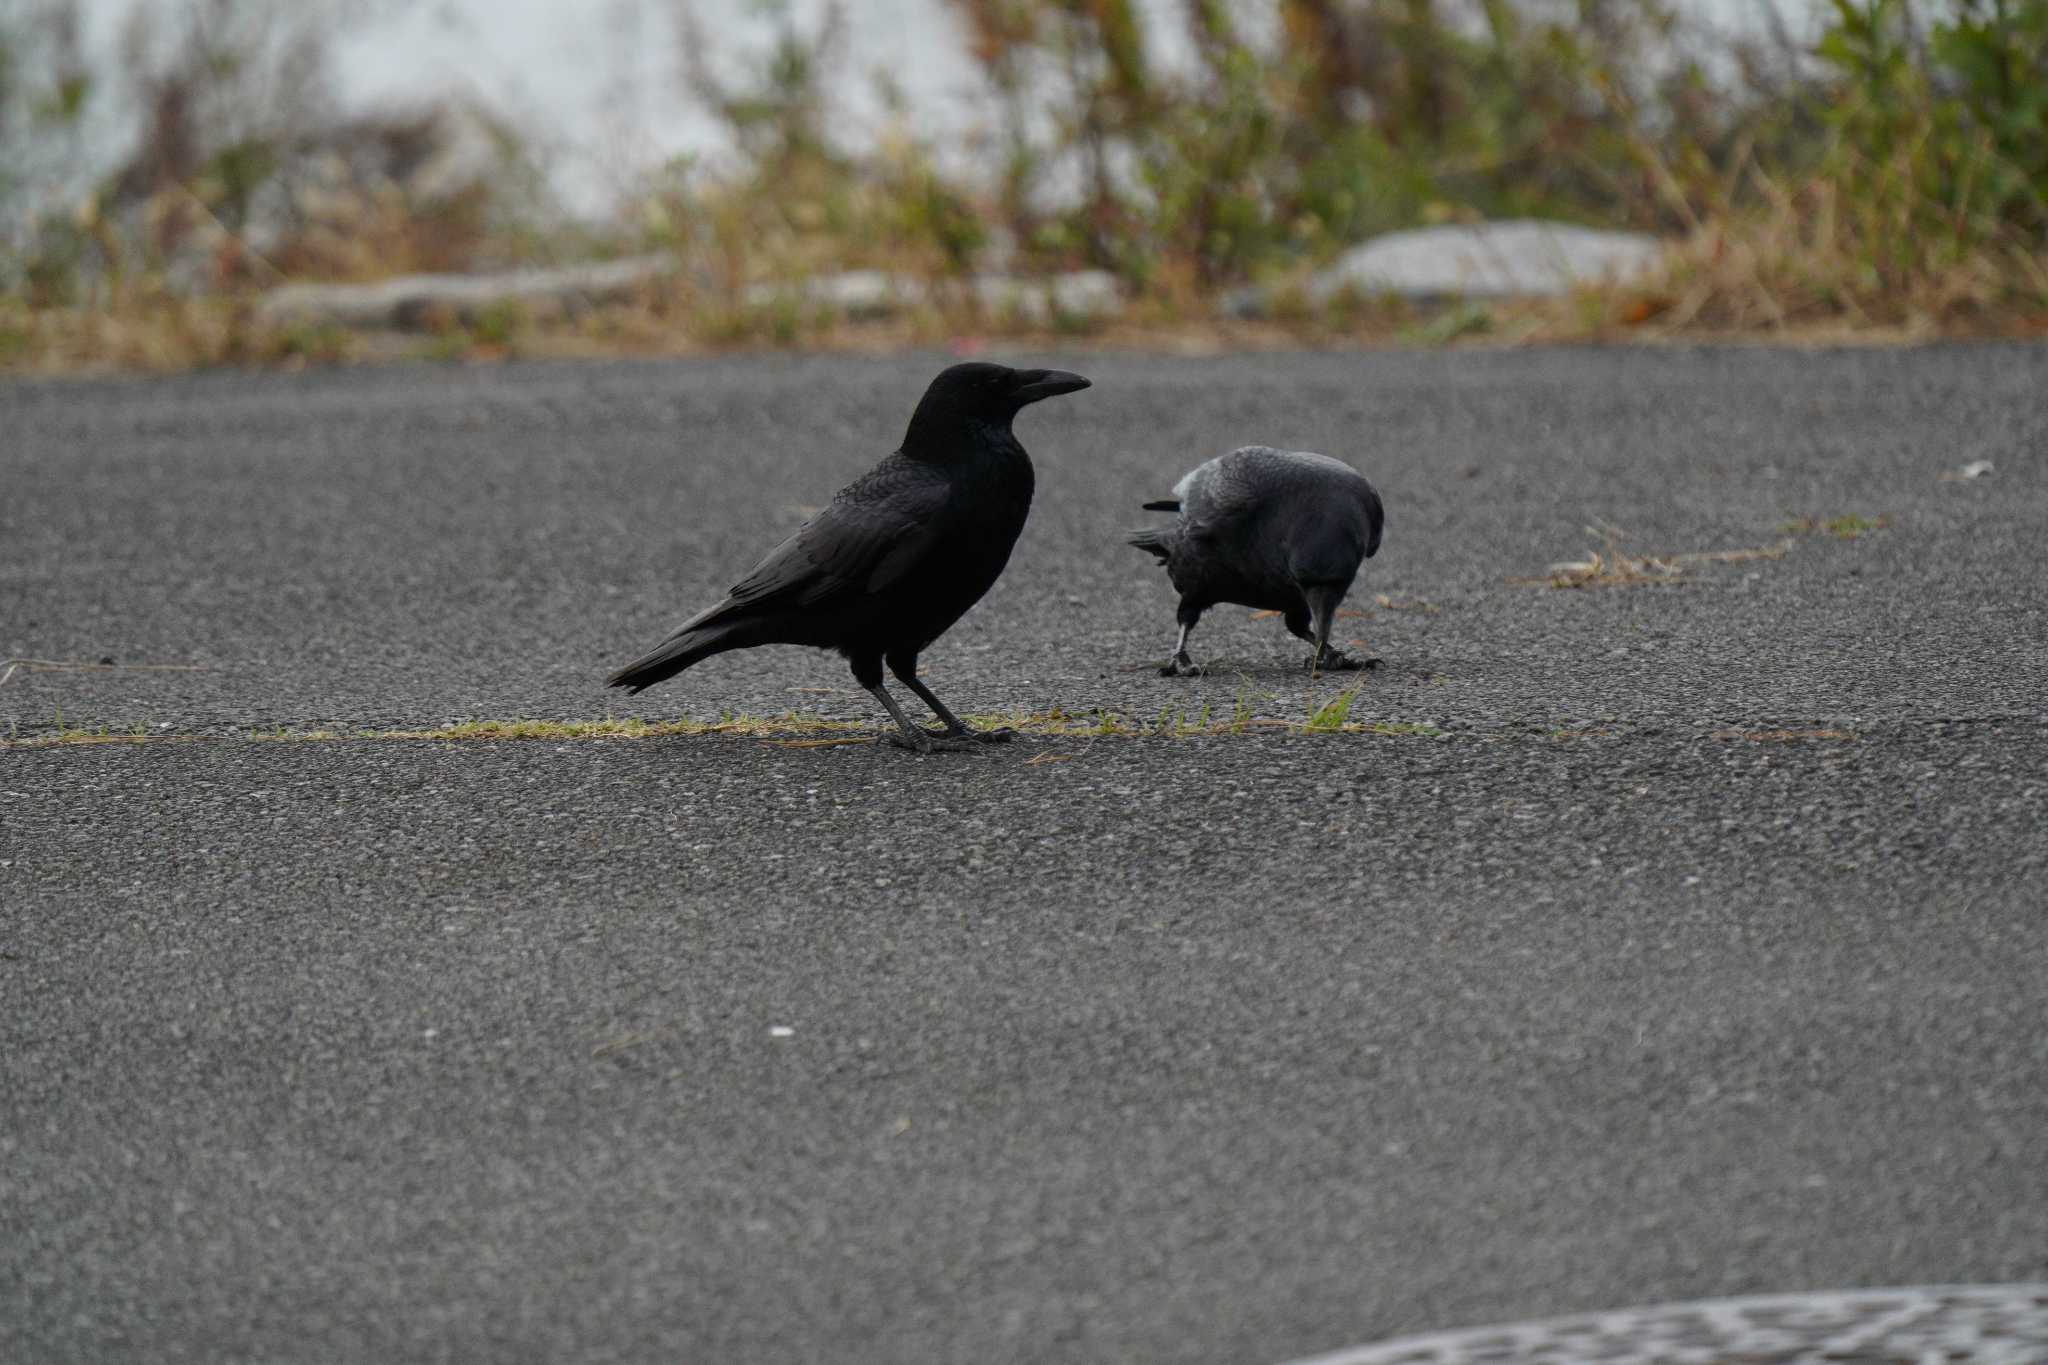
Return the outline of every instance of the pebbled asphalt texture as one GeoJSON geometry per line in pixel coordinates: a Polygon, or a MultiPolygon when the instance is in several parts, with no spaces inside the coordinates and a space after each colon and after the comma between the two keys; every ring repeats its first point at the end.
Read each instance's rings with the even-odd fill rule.
{"type": "Polygon", "coordinates": [[[1720,1295],[2048,1276],[2048,574],[2048,347],[1978,346],[1879,351],[1635,350],[1016,357],[1080,370],[1097,386],[1022,416],[1040,498],[1008,574],[925,662],[954,709],[1302,717],[1356,683],[1349,718],[1417,732],[1029,737],[984,754],[917,757],[865,744],[799,750],[739,736],[572,742],[252,741],[252,729],[421,728],[456,719],[807,713],[873,717],[836,658],[783,648],[724,657],[632,700],[599,686],[893,444],[940,356],[430,368],[0,385],[0,654],[118,668],[15,672],[0,688],[0,738],[142,729],[152,743],[0,748],[0,1357],[9,1360],[1285,1360],[1406,1333],[1720,1295]],[[1389,529],[1343,623],[1385,666],[1312,680],[1279,623],[1220,608],[1193,639],[1211,677],[1158,679],[1173,627],[1165,577],[1119,537],[1187,466],[1253,440],[1349,457],[1382,489],[1389,529]],[[1619,526],[1634,553],[1788,547],[1781,557],[1695,564],[1674,584],[1569,591],[1510,582],[1603,547],[1588,524],[1619,526]],[[1781,528],[1850,514],[1883,525],[1853,538],[1781,528]]]}

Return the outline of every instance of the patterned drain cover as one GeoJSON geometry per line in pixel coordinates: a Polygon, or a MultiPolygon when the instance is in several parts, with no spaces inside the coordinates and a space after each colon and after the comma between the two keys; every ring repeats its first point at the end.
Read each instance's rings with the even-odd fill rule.
{"type": "Polygon", "coordinates": [[[1994,1286],[1945,1286],[1750,1297],[1699,1301],[1406,1337],[1298,1361],[1295,1365],[1598,1365],[2048,1365],[2048,1283],[1994,1286]]]}

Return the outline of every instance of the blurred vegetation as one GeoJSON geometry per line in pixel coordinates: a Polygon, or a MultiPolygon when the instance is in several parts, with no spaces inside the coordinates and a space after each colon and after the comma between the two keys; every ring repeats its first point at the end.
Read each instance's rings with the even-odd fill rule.
{"type": "Polygon", "coordinates": [[[1292,336],[1536,336],[1882,329],[1911,335],[2048,332],[2048,0],[1829,0],[1818,42],[1802,46],[1779,21],[1738,42],[1691,28],[1669,0],[1157,0],[948,0],[971,56],[981,114],[972,128],[938,129],[912,115],[890,77],[853,72],[842,9],[807,24],[769,0],[773,42],[753,55],[714,49],[675,0],[688,90],[728,130],[728,150],[678,159],[639,188],[613,223],[572,225],[548,202],[546,169],[517,138],[475,110],[442,108],[353,121],[337,112],[325,44],[376,0],[194,0],[138,8],[115,70],[94,69],[82,50],[75,0],[17,0],[0,23],[0,366],[333,360],[361,351],[346,329],[262,324],[252,300],[281,281],[346,280],[665,251],[675,272],[631,300],[545,322],[513,306],[438,322],[431,355],[498,354],[557,343],[597,350],[813,341],[846,329],[848,309],[783,287],[838,270],[875,269],[917,285],[868,335],[910,340],[970,331],[1095,326],[1082,317],[993,308],[974,277],[1111,271],[1129,299],[1123,325],[1229,332],[1216,302],[1247,283],[1268,287],[1278,328],[1292,336]],[[1464,304],[1427,318],[1376,300],[1301,305],[1300,281],[1346,247],[1391,228],[1511,216],[1650,230],[1674,243],[1658,276],[1520,309],[1464,304]],[[90,185],[71,182],[94,129],[127,128],[120,166],[90,185]],[[849,88],[870,80],[884,119],[849,136],[849,88]]]}

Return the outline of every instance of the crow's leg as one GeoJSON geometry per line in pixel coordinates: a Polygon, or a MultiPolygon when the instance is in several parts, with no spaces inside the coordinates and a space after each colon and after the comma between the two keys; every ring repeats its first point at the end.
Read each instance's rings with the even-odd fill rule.
{"type": "Polygon", "coordinates": [[[1355,657],[1329,645],[1328,636],[1337,605],[1343,595],[1343,591],[1324,587],[1304,589],[1314,610],[1304,609],[1288,612],[1284,624],[1293,635],[1315,646],[1315,651],[1305,663],[1311,674],[1324,670],[1337,671],[1377,669],[1381,661],[1374,657],[1355,657]]]}
{"type": "Polygon", "coordinates": [[[1015,736],[1015,730],[1006,727],[985,731],[974,731],[958,719],[916,675],[916,654],[898,651],[887,656],[888,669],[927,705],[945,728],[945,737],[985,743],[1007,742],[1015,736]]]}
{"type": "Polygon", "coordinates": [[[1194,663],[1187,649],[1188,638],[1206,608],[1195,604],[1190,598],[1182,597],[1177,610],[1178,634],[1173,656],[1160,670],[1160,675],[1165,677],[1186,676],[1201,676],[1205,670],[1194,663]]]}
{"type": "Polygon", "coordinates": [[[935,737],[911,722],[883,685],[881,659],[875,656],[859,656],[849,659],[854,678],[879,701],[895,721],[898,729],[894,731],[884,731],[881,737],[886,742],[922,753],[929,753],[937,749],[953,750],[975,748],[972,744],[944,737],[935,737]]]}

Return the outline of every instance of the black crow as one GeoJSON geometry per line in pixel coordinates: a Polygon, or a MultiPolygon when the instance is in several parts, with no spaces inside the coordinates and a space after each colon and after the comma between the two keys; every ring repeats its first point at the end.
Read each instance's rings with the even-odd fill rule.
{"type": "Polygon", "coordinates": [[[1087,378],[1057,370],[1016,370],[985,362],[951,366],[934,379],[912,416],[901,448],[835,495],[830,505],[769,554],[724,600],[686,621],[658,647],[609,676],[608,685],[639,691],[717,653],[776,642],[836,649],[849,660],[854,678],[880,701],[899,728],[888,739],[923,752],[1009,737],[1010,731],[971,732],[915,675],[917,657],[986,593],[1001,573],[1026,520],[1034,489],[1033,465],[1011,430],[1012,418],[1029,403],[1090,387],[1087,378]],[[929,707],[945,728],[938,736],[911,723],[883,686],[883,664],[929,707]]]}
{"type": "Polygon", "coordinates": [[[1173,657],[1161,670],[1163,677],[1200,673],[1187,651],[1188,636],[1208,607],[1224,602],[1282,612],[1289,632],[1314,644],[1309,670],[1371,668],[1378,660],[1356,660],[1327,645],[1332,619],[1364,559],[1375,554],[1381,543],[1384,518],[1380,497],[1369,482],[1348,465],[1325,455],[1252,446],[1212,459],[1185,475],[1174,488],[1175,498],[1143,504],[1146,510],[1179,512],[1175,525],[1134,531],[1128,542],[1159,557],[1181,596],[1177,613],[1179,632],[1173,657]]]}

